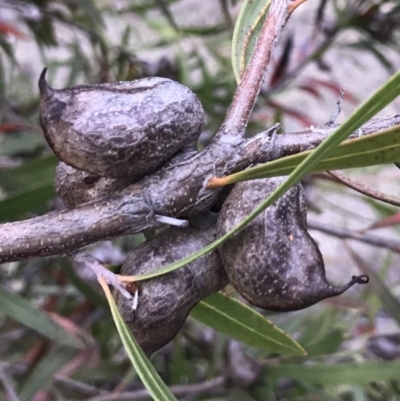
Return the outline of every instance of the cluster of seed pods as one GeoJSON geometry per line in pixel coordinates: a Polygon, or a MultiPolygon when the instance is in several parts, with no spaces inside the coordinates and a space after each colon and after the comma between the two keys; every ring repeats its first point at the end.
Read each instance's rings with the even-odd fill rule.
{"type": "MultiPolygon", "coordinates": [[[[45,70],[39,81],[41,96],[41,122],[47,141],[60,161],[56,173],[55,186],[58,194],[68,208],[109,196],[159,169],[175,155],[192,152],[202,128],[203,110],[195,94],[179,83],[163,78],[147,78],[130,82],[84,86],[54,90],[45,82],[45,70]]],[[[301,184],[297,184],[282,197],[218,249],[167,275],[138,282],[139,302],[137,310],[133,313],[131,304],[121,294],[116,294],[118,306],[124,319],[148,356],[169,342],[178,332],[191,310],[199,301],[224,287],[230,282],[240,295],[253,305],[267,310],[280,311],[298,310],[312,305],[326,298],[341,294],[354,284],[367,282],[367,276],[354,277],[345,286],[335,287],[327,283],[323,260],[317,245],[308,232],[306,218],[307,209],[301,184]]],[[[222,206],[217,223],[212,221],[186,228],[167,228],[139,246],[128,256],[121,269],[122,275],[138,275],[153,271],[198,251],[232,229],[278,187],[284,178],[268,178],[236,184],[222,206]]]]}

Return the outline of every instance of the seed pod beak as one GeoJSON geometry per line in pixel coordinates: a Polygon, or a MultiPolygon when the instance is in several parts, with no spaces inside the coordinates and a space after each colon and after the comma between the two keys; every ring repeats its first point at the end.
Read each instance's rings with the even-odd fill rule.
{"type": "Polygon", "coordinates": [[[47,71],[47,66],[46,69],[45,67],[40,75],[40,77],[38,83],[40,94],[42,98],[45,97],[49,96],[53,91],[53,90],[48,84],[45,78],[47,71]]]}
{"type": "Polygon", "coordinates": [[[358,276],[353,276],[351,280],[346,284],[342,286],[328,286],[325,297],[327,298],[330,297],[337,296],[342,294],[355,284],[367,284],[369,281],[369,276],[367,275],[362,275],[358,276]]]}

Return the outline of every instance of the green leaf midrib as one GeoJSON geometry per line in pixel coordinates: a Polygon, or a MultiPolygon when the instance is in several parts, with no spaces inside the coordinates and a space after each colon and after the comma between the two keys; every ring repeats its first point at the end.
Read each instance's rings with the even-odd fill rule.
{"type": "MultiPolygon", "coordinates": [[[[266,338],[269,342],[272,342],[293,351],[300,351],[299,349],[288,346],[275,340],[272,340],[254,329],[244,325],[243,323],[237,320],[235,320],[228,315],[224,312],[221,311],[221,309],[218,309],[209,305],[209,304],[203,302],[202,304],[209,309],[216,311],[221,314],[223,315],[229,320],[233,322],[238,322],[239,326],[247,328],[245,329],[254,333],[258,336],[262,338],[266,338]]],[[[290,338],[285,332],[277,327],[271,323],[273,326],[283,334],[290,338]]]]}

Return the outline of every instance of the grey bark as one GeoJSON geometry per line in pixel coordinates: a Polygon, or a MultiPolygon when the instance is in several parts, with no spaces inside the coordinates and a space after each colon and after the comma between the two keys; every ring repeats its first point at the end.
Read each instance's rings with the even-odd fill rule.
{"type": "MultiPolygon", "coordinates": [[[[60,212],[53,212],[27,220],[0,225],[0,264],[34,257],[66,254],[98,241],[124,235],[142,232],[143,230],[160,227],[159,216],[184,217],[207,209],[215,199],[219,191],[206,189],[207,181],[213,176],[223,176],[246,168],[252,165],[315,148],[328,135],[332,132],[332,128],[319,128],[302,132],[281,134],[276,136],[273,152],[269,151],[270,136],[262,133],[251,139],[245,139],[240,135],[220,134],[211,145],[200,153],[179,155],[157,173],[147,177],[117,194],[105,199],[88,203],[72,209],[60,212]]],[[[364,125],[354,136],[370,134],[400,124],[400,113],[392,116],[373,119],[364,125]]]]}

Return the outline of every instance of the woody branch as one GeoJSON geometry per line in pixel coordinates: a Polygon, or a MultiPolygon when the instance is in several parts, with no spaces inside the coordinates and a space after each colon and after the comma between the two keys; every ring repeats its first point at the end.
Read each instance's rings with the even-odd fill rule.
{"type": "MultiPolygon", "coordinates": [[[[302,1],[280,0],[272,0],[267,19],[264,23],[253,57],[238,87],[224,122],[210,145],[203,151],[183,160],[179,156],[170,161],[163,169],[118,193],[105,199],[84,204],[72,209],[60,212],[52,212],[32,219],[0,225],[0,263],[35,257],[66,254],[98,241],[124,235],[136,233],[161,226],[160,216],[183,218],[207,209],[217,197],[219,189],[208,189],[206,185],[211,176],[223,176],[246,168],[252,165],[314,148],[330,133],[331,129],[308,130],[301,133],[279,134],[274,144],[273,154],[269,150],[270,138],[268,134],[262,133],[251,139],[245,139],[244,134],[261,85],[262,79],[270,60],[273,48],[291,12],[302,1]]],[[[400,115],[372,120],[364,126],[362,133],[364,135],[400,124],[400,115]]]]}

